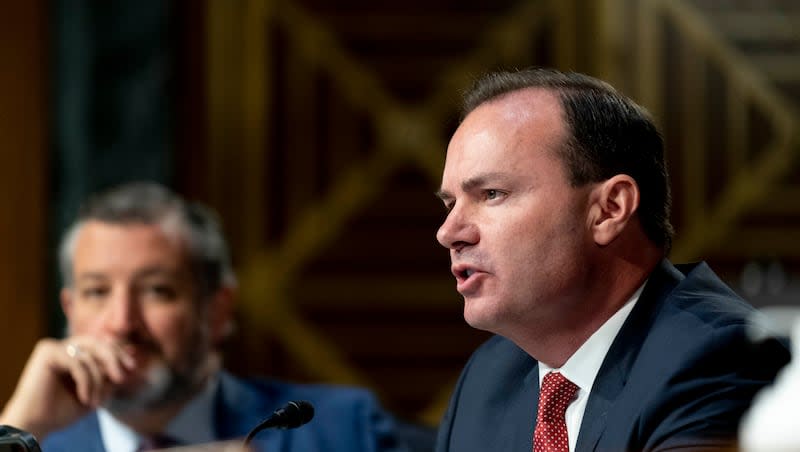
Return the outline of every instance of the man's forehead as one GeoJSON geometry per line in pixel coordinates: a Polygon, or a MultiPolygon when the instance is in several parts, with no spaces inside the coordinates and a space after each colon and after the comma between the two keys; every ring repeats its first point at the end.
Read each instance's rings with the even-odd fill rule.
{"type": "Polygon", "coordinates": [[[117,223],[96,220],[86,220],[77,231],[76,244],[82,243],[111,242],[123,242],[137,240],[162,241],[177,244],[182,242],[182,238],[178,228],[168,222],[152,223],[133,222],[117,223]]]}
{"type": "Polygon", "coordinates": [[[458,149],[468,145],[475,146],[488,146],[496,143],[511,146],[524,142],[533,143],[552,149],[560,147],[568,132],[560,99],[557,93],[552,90],[543,88],[527,88],[499,96],[483,103],[473,110],[458,127],[450,141],[447,153],[449,157],[453,148],[458,149]]]}
{"type": "Polygon", "coordinates": [[[542,87],[531,87],[505,93],[490,99],[479,105],[464,119],[466,120],[473,113],[485,109],[493,109],[499,111],[509,120],[516,120],[525,121],[537,116],[551,117],[555,114],[559,118],[562,110],[560,97],[556,91],[550,88],[542,87]]]}
{"type": "Polygon", "coordinates": [[[171,262],[173,267],[187,264],[184,242],[177,233],[159,225],[137,223],[125,224],[110,223],[92,220],[87,222],[78,230],[73,247],[72,260],[76,270],[92,270],[94,266],[109,264],[147,267],[151,267],[171,262]]]}
{"type": "MultiPolygon", "coordinates": [[[[161,278],[178,278],[183,275],[178,269],[163,265],[152,265],[136,269],[130,276],[136,279],[141,279],[154,277],[161,278]]],[[[98,269],[88,268],[75,269],[78,273],[75,278],[79,281],[83,280],[87,281],[104,280],[108,279],[112,276],[110,272],[102,268],[98,269]]]]}

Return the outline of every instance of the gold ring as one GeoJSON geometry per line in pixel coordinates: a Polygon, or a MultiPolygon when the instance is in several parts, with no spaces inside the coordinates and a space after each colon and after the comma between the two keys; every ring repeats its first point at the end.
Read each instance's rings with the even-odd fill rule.
{"type": "Polygon", "coordinates": [[[82,351],[80,347],[71,343],[66,345],[66,352],[70,357],[75,358],[82,353],[82,351]]]}

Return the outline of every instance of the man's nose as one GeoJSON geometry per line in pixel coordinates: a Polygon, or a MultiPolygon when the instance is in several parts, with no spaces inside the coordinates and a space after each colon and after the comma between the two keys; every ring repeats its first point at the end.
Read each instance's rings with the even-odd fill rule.
{"type": "Polygon", "coordinates": [[[466,246],[473,245],[478,242],[478,232],[477,227],[473,222],[469,220],[469,216],[465,209],[456,207],[451,210],[438,230],[436,236],[439,243],[446,248],[458,251],[466,246]]]}
{"type": "Polygon", "coordinates": [[[140,308],[133,291],[125,288],[117,289],[106,306],[104,314],[104,328],[109,332],[115,334],[124,334],[134,330],[138,327],[141,322],[141,317],[140,308]]]}

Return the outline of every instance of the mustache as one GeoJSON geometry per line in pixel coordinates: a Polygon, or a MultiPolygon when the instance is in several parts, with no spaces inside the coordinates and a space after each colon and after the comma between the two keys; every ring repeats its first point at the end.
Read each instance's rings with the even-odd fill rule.
{"type": "Polygon", "coordinates": [[[142,350],[156,353],[160,353],[161,349],[158,343],[148,336],[141,333],[141,332],[136,331],[120,336],[115,339],[115,344],[123,348],[131,347],[142,350]]]}

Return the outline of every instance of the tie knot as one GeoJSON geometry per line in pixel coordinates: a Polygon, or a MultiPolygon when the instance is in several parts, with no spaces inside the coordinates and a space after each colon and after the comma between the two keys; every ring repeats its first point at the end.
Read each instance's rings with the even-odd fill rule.
{"type": "Polygon", "coordinates": [[[565,416],[567,406],[571,403],[578,389],[577,385],[571,382],[560,373],[550,372],[543,377],[539,398],[537,422],[534,432],[534,452],[569,452],[569,439],[565,416]]]}
{"type": "Polygon", "coordinates": [[[569,380],[560,373],[556,372],[549,372],[543,379],[540,392],[539,409],[542,421],[547,422],[556,416],[562,420],[567,407],[572,401],[579,387],[569,380]]]}

